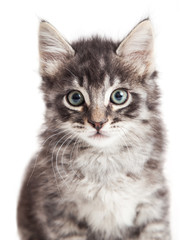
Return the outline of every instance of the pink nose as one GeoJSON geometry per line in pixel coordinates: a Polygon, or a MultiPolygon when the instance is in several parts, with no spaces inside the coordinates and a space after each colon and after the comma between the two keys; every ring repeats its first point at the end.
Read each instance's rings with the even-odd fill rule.
{"type": "Polygon", "coordinates": [[[104,120],[99,122],[95,122],[91,120],[88,120],[88,121],[97,131],[98,133],[99,131],[107,121],[108,120],[104,120]]]}

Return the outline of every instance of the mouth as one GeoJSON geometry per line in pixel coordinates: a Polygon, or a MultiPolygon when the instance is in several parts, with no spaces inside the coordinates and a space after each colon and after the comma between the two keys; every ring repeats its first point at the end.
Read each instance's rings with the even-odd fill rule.
{"type": "Polygon", "coordinates": [[[108,136],[103,134],[99,132],[98,132],[93,135],[89,136],[90,138],[97,139],[101,139],[108,138],[108,136]]]}

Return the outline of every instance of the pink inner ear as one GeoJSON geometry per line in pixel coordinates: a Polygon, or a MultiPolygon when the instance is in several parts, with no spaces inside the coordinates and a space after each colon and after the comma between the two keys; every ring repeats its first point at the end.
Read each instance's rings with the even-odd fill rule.
{"type": "Polygon", "coordinates": [[[52,72],[55,72],[60,61],[65,62],[70,56],[74,56],[75,52],[73,48],[71,46],[62,36],[52,25],[44,21],[43,20],[40,24],[39,31],[39,49],[41,65],[40,64],[41,69],[40,70],[42,74],[44,72],[50,74],[50,69],[52,69],[51,73],[52,72]]]}
{"type": "Polygon", "coordinates": [[[124,63],[129,66],[136,71],[138,75],[141,75],[152,74],[155,69],[154,65],[153,50],[153,32],[151,22],[148,20],[144,20],[135,27],[129,34],[120,44],[116,51],[117,55],[121,57],[124,63]]]}
{"type": "Polygon", "coordinates": [[[117,55],[122,56],[126,56],[132,53],[145,51],[143,52],[153,51],[153,32],[151,23],[149,20],[145,20],[137,25],[128,35],[120,44],[116,51],[117,55]]]}

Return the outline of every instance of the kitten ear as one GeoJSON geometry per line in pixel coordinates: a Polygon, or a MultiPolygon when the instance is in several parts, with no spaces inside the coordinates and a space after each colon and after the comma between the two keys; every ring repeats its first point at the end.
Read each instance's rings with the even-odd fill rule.
{"type": "Polygon", "coordinates": [[[50,75],[54,75],[58,69],[60,64],[66,61],[71,57],[75,55],[75,51],[74,50],[70,45],[52,25],[45,21],[41,21],[39,29],[39,44],[40,64],[40,73],[43,75],[47,74],[50,75]]]}
{"type": "Polygon", "coordinates": [[[127,64],[132,66],[140,75],[147,74],[145,73],[151,74],[155,69],[154,70],[153,49],[153,33],[151,21],[147,19],[139,23],[129,34],[120,44],[116,51],[116,54],[124,59],[127,64]]]}

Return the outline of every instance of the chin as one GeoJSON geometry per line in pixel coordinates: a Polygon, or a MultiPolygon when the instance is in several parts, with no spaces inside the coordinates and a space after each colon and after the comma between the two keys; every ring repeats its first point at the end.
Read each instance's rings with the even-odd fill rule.
{"type": "Polygon", "coordinates": [[[105,149],[110,148],[114,145],[114,137],[110,136],[107,136],[103,134],[97,133],[95,134],[94,134],[90,136],[88,136],[85,138],[84,139],[88,144],[94,147],[102,149],[105,148],[105,149]]]}

